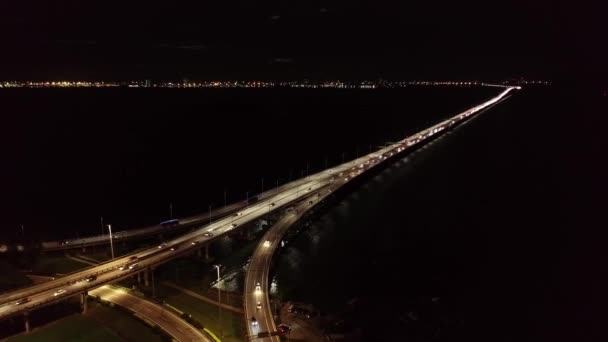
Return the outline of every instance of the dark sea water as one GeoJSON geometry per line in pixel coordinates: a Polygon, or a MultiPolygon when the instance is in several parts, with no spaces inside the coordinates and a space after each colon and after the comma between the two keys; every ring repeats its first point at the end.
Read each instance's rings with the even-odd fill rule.
{"type": "Polygon", "coordinates": [[[0,93],[0,101],[6,109],[0,130],[2,199],[0,230],[4,239],[14,238],[23,222],[27,237],[45,239],[100,233],[100,215],[117,230],[159,222],[169,217],[169,204],[173,203],[174,215],[178,217],[207,211],[210,203],[215,207],[223,205],[225,188],[228,202],[244,198],[247,191],[251,194],[261,191],[263,177],[266,188],[300,176],[309,163],[310,173],[327,165],[341,161],[343,152],[347,159],[385,142],[399,138],[496,93],[495,89],[464,88],[444,89],[421,88],[404,90],[359,91],[276,89],[238,90],[118,89],[33,89],[3,89],[0,93]]]}
{"type": "Polygon", "coordinates": [[[393,165],[344,198],[290,242],[278,261],[275,278],[282,299],[314,304],[322,313],[336,314],[347,321],[344,331],[363,329],[357,340],[374,341],[459,341],[598,340],[601,325],[598,321],[606,283],[605,222],[602,218],[606,191],[606,152],[601,123],[606,121],[606,100],[592,93],[586,95],[577,89],[548,88],[525,90],[393,165]]]}

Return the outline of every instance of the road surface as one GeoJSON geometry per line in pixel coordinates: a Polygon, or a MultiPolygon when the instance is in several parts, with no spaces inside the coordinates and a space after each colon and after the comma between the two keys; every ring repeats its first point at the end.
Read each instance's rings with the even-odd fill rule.
{"type": "Polygon", "coordinates": [[[126,308],[133,312],[138,314],[159,326],[164,331],[171,335],[175,339],[182,342],[191,341],[213,341],[207,335],[185,321],[169,310],[160,305],[151,302],[131,294],[126,290],[106,285],[93,290],[89,294],[93,296],[98,296],[104,300],[109,301],[126,308]]]}
{"type": "Polygon", "coordinates": [[[306,177],[291,183],[271,193],[237,212],[205,225],[167,242],[165,246],[153,247],[88,268],[42,284],[33,285],[0,295],[0,320],[38,308],[93,289],[131,276],[173,259],[185,253],[189,253],[234,230],[271,212],[299,201],[326,187],[331,190],[334,183],[340,184],[349,182],[368,170],[385,163],[437,135],[463,122],[473,115],[505,98],[515,87],[509,87],[495,97],[466,111],[395,143],[367,155],[306,177]],[[137,263],[136,267],[119,270],[120,266],[137,263]],[[88,281],[84,280],[91,275],[97,276],[96,280],[88,281]],[[15,302],[28,297],[28,302],[20,304],[15,302]]]}

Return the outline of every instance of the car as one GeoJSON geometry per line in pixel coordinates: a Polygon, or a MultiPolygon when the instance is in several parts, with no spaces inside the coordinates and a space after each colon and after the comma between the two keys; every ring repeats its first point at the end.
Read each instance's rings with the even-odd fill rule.
{"type": "Polygon", "coordinates": [[[266,240],[263,245],[265,247],[270,247],[271,243],[269,240],[266,240]]]}
{"type": "Polygon", "coordinates": [[[130,265],[129,268],[129,269],[133,269],[139,267],[138,263],[134,263],[130,265]]]}
{"type": "Polygon", "coordinates": [[[65,245],[69,244],[69,241],[65,240],[67,241],[63,241],[62,240],[61,245],[65,245]]]}
{"type": "Polygon", "coordinates": [[[159,249],[163,248],[167,246],[167,243],[162,243],[158,246],[158,250],[159,249]]]}
{"type": "Polygon", "coordinates": [[[16,304],[14,305],[21,305],[29,302],[32,300],[28,297],[23,297],[25,298],[20,299],[14,303],[16,304]]]}
{"type": "Polygon", "coordinates": [[[258,292],[260,292],[261,291],[261,287],[259,282],[257,282],[256,285],[255,291],[258,292]]]}
{"type": "Polygon", "coordinates": [[[119,270],[122,270],[120,271],[128,269],[129,264],[128,266],[128,264],[124,264],[124,265],[119,266],[119,270]]]}
{"type": "Polygon", "coordinates": [[[261,302],[259,301],[257,301],[256,308],[257,310],[261,310],[261,302]]]}
{"type": "Polygon", "coordinates": [[[196,241],[191,242],[192,245],[194,245],[198,244],[198,240],[196,241]]]}
{"type": "Polygon", "coordinates": [[[85,279],[86,282],[90,282],[96,280],[97,278],[97,276],[96,275],[92,275],[86,278],[85,279]]]}
{"type": "Polygon", "coordinates": [[[132,256],[128,259],[131,260],[139,259],[138,258],[138,256],[132,256]]]}
{"type": "Polygon", "coordinates": [[[287,212],[291,212],[294,208],[295,207],[291,206],[287,208],[286,211],[287,212]]]}
{"type": "Polygon", "coordinates": [[[270,204],[270,207],[274,207],[275,205],[274,201],[273,203],[270,204]]]}
{"type": "Polygon", "coordinates": [[[287,324],[279,324],[277,327],[277,331],[280,333],[287,333],[291,330],[291,326],[287,324]]]}
{"type": "Polygon", "coordinates": [[[313,204],[313,201],[309,201],[308,204],[311,205],[313,204]]]}
{"type": "Polygon", "coordinates": [[[288,308],[287,311],[290,313],[292,313],[295,307],[292,303],[288,308]]]}
{"type": "Polygon", "coordinates": [[[257,326],[258,324],[258,322],[255,317],[252,317],[251,320],[251,325],[253,326],[257,326]]]}
{"type": "Polygon", "coordinates": [[[60,290],[55,291],[53,295],[56,296],[66,293],[66,290],[64,289],[58,289],[60,290]]]}
{"type": "Polygon", "coordinates": [[[177,246],[173,246],[169,249],[172,251],[174,251],[178,249],[180,247],[176,245],[177,246]]]}
{"type": "Polygon", "coordinates": [[[241,216],[242,214],[242,212],[239,212],[235,215],[233,216],[241,216]]]}
{"type": "Polygon", "coordinates": [[[213,233],[207,232],[204,234],[204,237],[212,237],[213,235],[213,233]]]}
{"type": "Polygon", "coordinates": [[[312,189],[312,187],[310,187],[306,190],[309,191],[313,190],[312,189]]]}
{"type": "Polygon", "coordinates": [[[232,229],[236,227],[238,225],[236,223],[232,223],[231,226],[232,229]]]}
{"type": "Polygon", "coordinates": [[[320,198],[321,196],[320,192],[319,194],[318,192],[317,197],[320,198]]]}

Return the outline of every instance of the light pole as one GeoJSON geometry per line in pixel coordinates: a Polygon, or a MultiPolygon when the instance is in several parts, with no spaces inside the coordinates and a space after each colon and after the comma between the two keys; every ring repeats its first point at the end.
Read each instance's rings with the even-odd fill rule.
{"type": "Polygon", "coordinates": [[[210,203],[209,205],[209,212],[208,212],[209,226],[211,223],[211,209],[212,205],[210,203]]]}
{"type": "Polygon", "coordinates": [[[218,296],[218,303],[219,321],[220,337],[224,338],[223,333],[222,324],[221,305],[221,299],[220,280],[220,269],[221,265],[214,265],[214,266],[217,270],[217,276],[218,296]]]}
{"type": "Polygon", "coordinates": [[[107,225],[109,230],[110,239],[111,253],[112,259],[114,259],[113,242],[113,238],[112,234],[111,225],[107,225]]]}

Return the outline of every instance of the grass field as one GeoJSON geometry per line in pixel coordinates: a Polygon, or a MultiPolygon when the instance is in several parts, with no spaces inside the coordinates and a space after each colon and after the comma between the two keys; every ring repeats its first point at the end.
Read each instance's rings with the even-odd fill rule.
{"type": "MultiPolygon", "coordinates": [[[[174,290],[167,290],[165,301],[169,304],[178,309],[191,315],[196,320],[212,331],[218,336],[220,335],[218,316],[218,308],[215,306],[195,298],[174,290]]],[[[222,324],[224,336],[221,341],[232,342],[242,341],[245,330],[244,323],[244,319],[242,315],[223,309],[222,312],[222,324]]]]}
{"type": "Polygon", "coordinates": [[[17,288],[31,284],[31,280],[17,270],[16,268],[9,264],[4,262],[0,262],[0,274],[2,275],[0,278],[0,292],[15,288],[17,288]]]}
{"type": "Polygon", "coordinates": [[[50,341],[75,341],[92,342],[123,341],[118,336],[114,334],[108,329],[96,322],[80,315],[73,315],[50,324],[34,331],[27,335],[21,335],[7,339],[11,342],[34,342],[39,341],[43,342],[50,341]]]}
{"type": "Polygon", "coordinates": [[[158,342],[162,341],[161,336],[157,334],[146,324],[129,314],[122,311],[116,310],[100,304],[90,300],[87,315],[72,315],[37,329],[27,335],[20,335],[7,339],[11,342],[62,341],[77,341],[96,342],[123,341],[128,342],[145,341],[158,342]]]}
{"type": "Polygon", "coordinates": [[[64,274],[73,272],[90,266],[90,265],[73,260],[68,258],[62,254],[48,254],[41,257],[36,264],[32,269],[33,274],[47,275],[64,274]]]}

